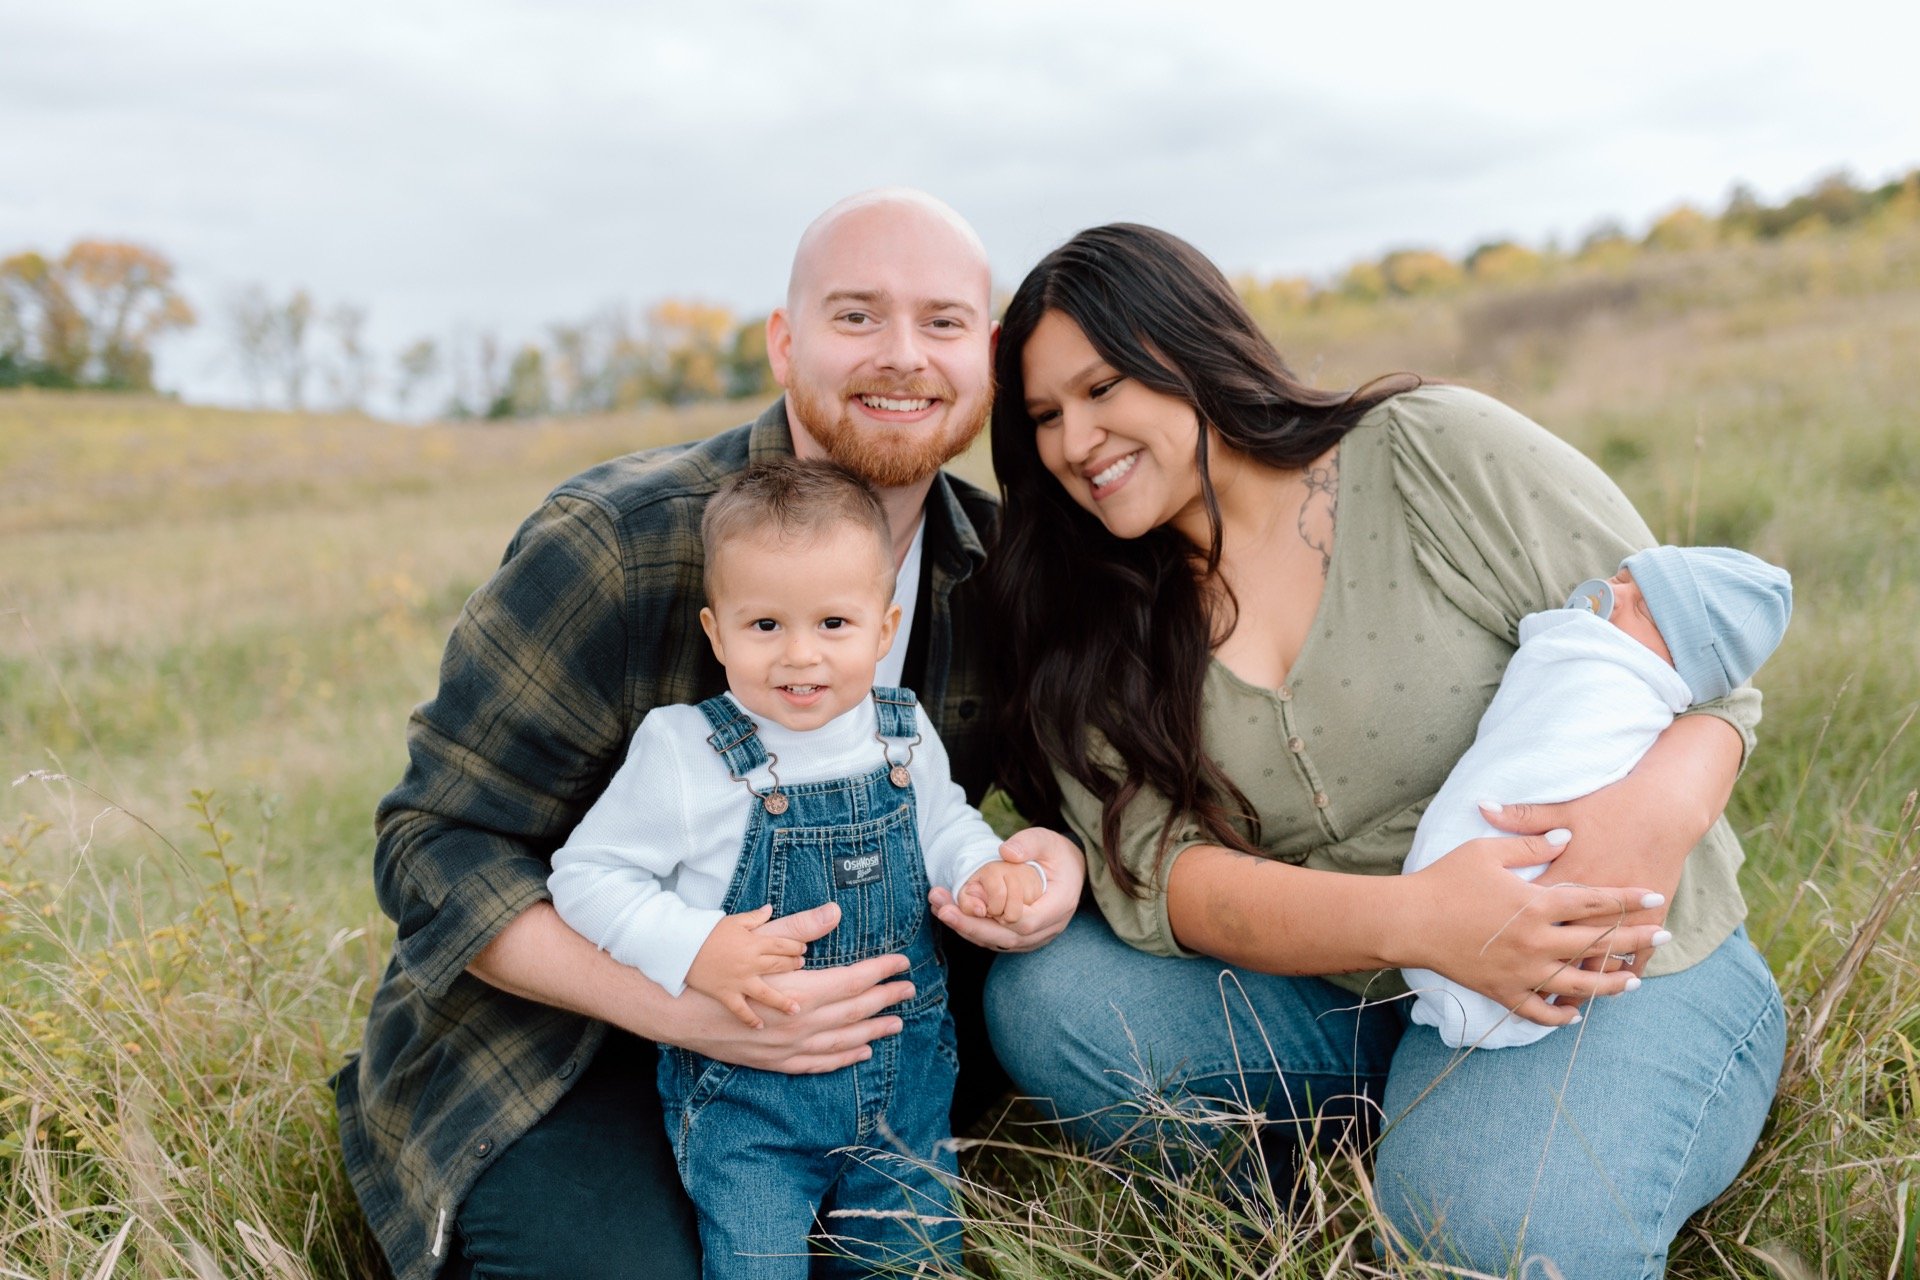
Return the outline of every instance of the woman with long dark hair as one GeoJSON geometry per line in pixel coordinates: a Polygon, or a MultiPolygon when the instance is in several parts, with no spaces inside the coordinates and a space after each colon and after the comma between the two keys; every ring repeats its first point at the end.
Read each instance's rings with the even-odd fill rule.
{"type": "Polygon", "coordinates": [[[1094,1145],[1138,1140],[1148,1091],[1204,1115],[1214,1099],[1264,1108],[1275,1148],[1307,1132],[1380,1132],[1374,1189],[1407,1248],[1495,1272],[1540,1254],[1577,1276],[1659,1275],[1678,1226],[1731,1182],[1756,1141],[1779,1075],[1785,1025],[1777,987],[1742,930],[1738,843],[1720,815],[1758,718],[1759,695],[1746,688],[1678,720],[1630,777],[1589,797],[1558,806],[1511,806],[1489,819],[1517,836],[1471,841],[1416,875],[1397,875],[1422,810],[1466,746],[1514,648],[1517,623],[1655,540],[1617,488],[1585,458],[1509,408],[1475,393],[1401,374],[1346,392],[1315,391],[1294,377],[1210,262],[1175,236],[1124,223],[1085,231],[1038,264],[1010,303],[998,345],[992,444],[1006,509],[990,568],[1003,641],[1008,787],[1026,816],[1080,833],[1097,904],[1046,950],[997,962],[988,995],[996,1046],[1016,1081],[1094,1145]],[[1522,1048],[1458,1054],[1401,1014],[1399,967],[1432,969],[1541,1024],[1583,1024],[1522,1048]],[[1505,869],[1549,860],[1553,868],[1531,884],[1505,869]]]}

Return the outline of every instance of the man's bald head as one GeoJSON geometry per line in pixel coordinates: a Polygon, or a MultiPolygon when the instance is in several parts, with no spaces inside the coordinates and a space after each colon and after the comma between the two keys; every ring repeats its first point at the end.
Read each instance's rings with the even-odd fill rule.
{"type": "Polygon", "coordinates": [[[847,196],[824,211],[803,232],[794,255],[787,292],[787,309],[794,309],[842,239],[879,226],[907,228],[956,255],[956,260],[977,266],[986,290],[991,292],[991,270],[984,244],[969,223],[946,203],[924,191],[907,187],[883,187],[847,196]]]}

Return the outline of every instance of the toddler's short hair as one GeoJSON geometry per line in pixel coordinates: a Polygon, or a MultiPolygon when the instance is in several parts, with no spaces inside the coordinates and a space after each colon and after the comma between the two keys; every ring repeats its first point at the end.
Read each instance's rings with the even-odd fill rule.
{"type": "Polygon", "coordinates": [[[891,577],[894,568],[891,533],[884,506],[872,486],[835,462],[783,456],[754,465],[727,480],[707,503],[700,527],[705,556],[704,587],[710,601],[714,593],[715,550],[727,543],[771,530],[782,542],[814,539],[838,524],[852,524],[871,532],[879,545],[881,559],[891,577]]]}

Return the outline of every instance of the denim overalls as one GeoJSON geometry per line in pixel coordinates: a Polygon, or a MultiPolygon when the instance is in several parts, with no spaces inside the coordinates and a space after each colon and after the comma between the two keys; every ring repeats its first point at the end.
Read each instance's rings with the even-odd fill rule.
{"type": "MultiPolygon", "coordinates": [[[[699,704],[714,731],[707,740],[741,784],[751,817],[723,909],[731,914],[772,902],[776,918],[834,901],[842,908],[839,926],[807,949],[806,968],[837,966],[893,952],[908,956],[915,996],[887,1011],[902,1018],[902,1032],[873,1041],[871,1059],[824,1075],[790,1075],[721,1063],[684,1049],[661,1046],[658,1083],[681,1178],[697,1209],[705,1277],[807,1277],[809,1236],[818,1221],[832,1251],[882,1266],[931,1259],[957,1266],[960,1237],[944,1175],[956,1172],[948,1125],[957,1061],[942,968],[927,902],[929,889],[906,761],[918,739],[912,692],[876,686],[872,694],[880,723],[873,770],[855,777],[782,787],[753,721],[723,696],[699,704]],[[756,790],[755,773],[775,781],[756,790]]],[[[818,1258],[820,1274],[867,1274],[859,1261],[818,1258]]]]}

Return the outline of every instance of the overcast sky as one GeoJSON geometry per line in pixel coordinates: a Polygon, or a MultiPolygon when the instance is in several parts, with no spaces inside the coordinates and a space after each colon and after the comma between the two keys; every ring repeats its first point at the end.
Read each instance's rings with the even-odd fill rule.
{"type": "Polygon", "coordinates": [[[1044,251],[1084,225],[1125,218],[1161,225],[1192,240],[1230,271],[1324,275],[1390,248],[1424,244],[1457,254],[1493,236],[1574,239],[1603,216],[1637,227],[1682,198],[1716,208],[1736,180],[1776,199],[1837,166],[1875,182],[1920,163],[1920,114],[1912,67],[1920,5],[1831,0],[1818,4],[1342,4],[992,3],[513,0],[58,0],[0,0],[0,255],[29,247],[56,253],[80,235],[142,240],[171,255],[204,321],[197,335],[161,347],[160,381],[206,399],[239,394],[220,358],[226,299],[248,282],[369,306],[376,345],[488,328],[518,339],[610,304],[695,296],[758,314],[779,300],[793,243],[810,217],[844,193],[883,183],[917,184],[946,198],[978,225],[1007,288],[1044,251]]]}

